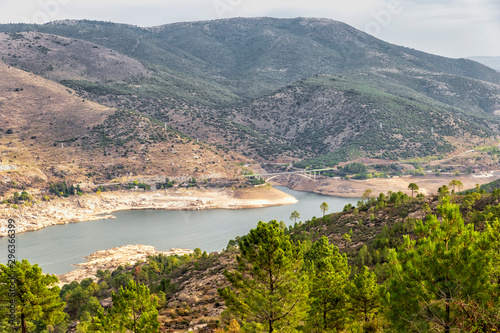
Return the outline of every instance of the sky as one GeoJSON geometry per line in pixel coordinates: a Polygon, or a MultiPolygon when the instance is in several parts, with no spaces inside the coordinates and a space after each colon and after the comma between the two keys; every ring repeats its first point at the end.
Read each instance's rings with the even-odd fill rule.
{"type": "Polygon", "coordinates": [[[219,19],[235,17],[260,17],[264,16],[284,18],[303,17],[312,17],[327,18],[344,22],[356,28],[388,42],[413,48],[431,53],[454,58],[474,56],[500,56],[500,0],[295,0],[0,0],[0,23],[44,23],[56,20],[69,19],[86,19],[126,23],[146,27],[178,22],[219,19]]]}

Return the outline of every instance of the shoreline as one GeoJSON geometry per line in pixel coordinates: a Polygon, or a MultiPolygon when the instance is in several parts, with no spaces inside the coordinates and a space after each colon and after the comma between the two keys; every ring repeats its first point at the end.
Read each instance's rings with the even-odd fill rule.
{"type": "Polygon", "coordinates": [[[365,180],[346,180],[323,177],[315,181],[307,180],[289,176],[271,181],[272,186],[285,186],[296,191],[311,192],[331,196],[351,198],[362,197],[364,191],[368,189],[372,190],[371,196],[378,196],[380,192],[385,194],[389,191],[396,192],[400,191],[407,194],[411,195],[411,191],[407,188],[410,183],[415,183],[419,186],[419,190],[415,193],[421,193],[427,196],[433,194],[437,193],[439,187],[449,184],[451,180],[456,179],[463,183],[463,190],[474,188],[476,184],[482,185],[500,179],[500,174],[494,173],[475,176],[460,175],[456,176],[448,175],[434,176],[436,175],[416,176],[403,176],[395,178],[376,178],[365,180]]]}
{"type": "Polygon", "coordinates": [[[82,196],[73,196],[66,198],[57,198],[47,202],[42,202],[18,209],[0,206],[0,237],[5,237],[8,233],[7,220],[13,218],[16,222],[16,233],[35,231],[51,226],[114,218],[112,213],[125,210],[193,210],[216,209],[235,209],[258,208],[291,204],[296,203],[297,199],[290,195],[271,187],[257,187],[259,188],[237,189],[173,189],[141,192],[135,191],[123,191],[103,192],[99,195],[95,194],[89,194],[82,196]]]}
{"type": "MultiPolygon", "coordinates": [[[[254,188],[234,190],[226,189],[173,189],[143,192],[127,191],[104,192],[99,195],[92,194],[79,197],[59,198],[49,202],[42,202],[40,206],[28,207],[18,211],[19,217],[16,221],[16,233],[39,230],[48,226],[113,218],[112,213],[125,210],[191,210],[214,209],[243,209],[292,204],[298,201],[294,197],[273,187],[263,186],[254,188]],[[41,219],[53,219],[47,223],[30,224],[29,219],[23,221],[22,217],[41,219]],[[59,219],[54,219],[54,212],[60,213],[59,219]],[[25,225],[25,230],[19,231],[25,225]]],[[[439,187],[455,179],[462,181],[466,190],[473,183],[485,184],[500,178],[500,175],[493,174],[488,177],[456,176],[458,177],[440,176],[403,177],[386,179],[356,180],[320,179],[316,182],[299,182],[294,184],[292,179],[277,181],[274,185],[285,186],[298,191],[304,191],[340,197],[360,197],[365,189],[372,189],[372,196],[376,196],[385,190],[409,192],[407,185],[411,182],[417,183],[424,194],[432,194],[439,187]]],[[[140,260],[144,260],[150,255],[161,253],[168,255],[177,254],[189,254],[193,250],[181,249],[172,249],[166,252],[158,251],[152,246],[144,245],[125,245],[116,248],[101,250],[84,257],[85,262],[74,265],[75,269],[58,276],[60,285],[76,280],[80,281],[89,277],[94,279],[98,269],[115,269],[120,265],[133,264],[140,260]]],[[[0,209],[0,218],[4,218],[5,212],[17,211],[15,209],[0,209]]],[[[0,221],[0,237],[6,234],[2,229],[4,221],[0,221]]]]}
{"type": "MultiPolygon", "coordinates": [[[[20,233],[39,230],[49,226],[115,218],[112,214],[119,211],[134,210],[194,210],[217,209],[245,209],[294,204],[298,200],[290,195],[269,186],[262,186],[246,189],[173,189],[150,191],[145,192],[125,190],[121,191],[103,192],[99,195],[95,194],[89,194],[82,196],[72,196],[68,198],[57,198],[47,202],[41,202],[29,207],[14,209],[0,206],[0,237],[4,237],[8,234],[7,220],[12,217],[16,222],[16,233],[20,233]]],[[[284,186],[297,191],[309,192],[338,197],[361,197],[366,189],[372,189],[371,196],[376,196],[380,193],[395,192],[412,193],[407,187],[409,183],[416,183],[420,188],[418,192],[427,195],[435,193],[440,186],[447,185],[454,179],[460,180],[464,185],[463,190],[473,187],[477,184],[485,184],[500,178],[500,174],[488,174],[478,177],[461,175],[457,176],[444,175],[440,176],[431,175],[423,176],[404,176],[395,178],[360,180],[347,180],[327,178],[321,178],[316,181],[306,181],[290,177],[284,177],[271,182],[272,186],[284,186]]]]}
{"type": "Polygon", "coordinates": [[[147,261],[148,256],[163,254],[168,256],[175,255],[190,255],[194,250],[173,248],[168,251],[157,251],[154,246],[144,245],[125,245],[104,250],[100,250],[84,257],[86,261],[78,264],[73,264],[77,268],[64,274],[56,275],[59,280],[58,285],[60,286],[75,281],[80,282],[84,279],[91,278],[95,281],[97,280],[96,274],[100,270],[104,271],[108,269],[111,271],[116,269],[120,265],[124,266],[130,264],[132,265],[140,261],[147,261]]]}

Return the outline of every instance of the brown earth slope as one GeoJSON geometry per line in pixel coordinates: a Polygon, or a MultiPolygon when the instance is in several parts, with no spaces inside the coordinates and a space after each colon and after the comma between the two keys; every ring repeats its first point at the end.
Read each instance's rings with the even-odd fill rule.
{"type": "Polygon", "coordinates": [[[232,177],[239,174],[239,168],[233,162],[238,158],[222,152],[211,146],[200,144],[181,134],[149,118],[133,112],[115,110],[80,98],[71,90],[54,82],[9,66],[0,61],[0,195],[20,189],[46,187],[48,182],[65,179],[71,182],[104,182],[116,177],[126,176],[153,175],[164,177],[177,176],[204,178],[219,178],[232,177]]]}
{"type": "Polygon", "coordinates": [[[149,76],[148,70],[138,61],[108,48],[86,41],[37,32],[27,32],[23,33],[0,33],[0,56],[7,64],[18,67],[56,81],[67,80],[111,81],[122,82],[135,78],[149,76]]]}

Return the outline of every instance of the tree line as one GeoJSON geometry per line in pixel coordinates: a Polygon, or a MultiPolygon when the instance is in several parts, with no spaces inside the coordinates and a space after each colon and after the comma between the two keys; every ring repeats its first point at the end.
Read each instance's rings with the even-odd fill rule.
{"type": "MultiPolygon", "coordinates": [[[[431,215],[428,202],[399,192],[370,199],[371,192],[367,190],[357,208],[352,205],[339,214],[355,215],[357,210],[365,210],[373,215],[382,208],[394,211],[408,203],[419,205],[428,213],[424,220],[411,219],[393,225],[402,232],[394,234],[386,226],[374,241],[374,249],[384,249],[384,266],[378,270],[370,266],[370,252],[364,245],[353,259],[347,250],[354,230],[342,234],[312,238],[298,237],[299,227],[287,227],[278,221],[261,222],[246,235],[231,241],[226,254],[236,253],[236,261],[224,267],[227,286],[221,285],[218,292],[226,307],[220,318],[206,327],[206,332],[394,332],[435,331],[494,332],[500,328],[500,274],[498,268],[500,253],[500,191],[487,195],[475,192],[451,196],[448,186],[442,186],[434,202],[437,206],[431,215]],[[335,246],[329,239],[337,239],[335,246]]],[[[72,322],[78,332],[159,332],[168,328],[160,322],[160,311],[189,312],[189,307],[168,310],[169,300],[181,289],[166,276],[172,273],[183,275],[202,266],[208,269],[214,265],[213,256],[196,249],[192,255],[179,257],[154,256],[128,270],[121,267],[112,272],[97,272],[98,283],[90,279],[57,287],[55,276],[42,274],[41,269],[25,260],[9,265],[0,265],[0,331],[43,332],[67,332],[72,322]],[[15,321],[9,322],[12,299],[15,305],[15,321]],[[112,306],[100,304],[110,298],[112,306]]],[[[329,205],[323,202],[320,206],[324,218],[304,223],[319,227],[331,218],[326,213],[329,205]]],[[[295,211],[289,218],[296,221],[301,215],[295,211]]],[[[407,188],[418,192],[418,185],[412,183],[407,188]]],[[[459,189],[460,183],[449,184],[459,189]]]]}
{"type": "Polygon", "coordinates": [[[424,222],[420,220],[416,223],[415,236],[405,235],[401,245],[389,250],[389,262],[386,281],[378,281],[377,275],[364,265],[353,275],[346,256],[324,236],[314,243],[292,241],[277,220],[267,223],[259,222],[258,227],[239,240],[240,253],[237,257],[237,266],[224,273],[232,286],[218,290],[228,306],[223,316],[228,326],[232,319],[237,321],[242,332],[283,332],[386,331],[391,332],[430,331],[449,332],[453,331],[488,332],[499,330],[500,324],[500,298],[498,262],[500,255],[500,223],[497,217],[485,222],[485,228],[481,231],[476,230],[473,223],[465,224],[458,204],[452,203],[449,196],[443,195],[437,209],[438,215],[429,214],[424,222]]]}

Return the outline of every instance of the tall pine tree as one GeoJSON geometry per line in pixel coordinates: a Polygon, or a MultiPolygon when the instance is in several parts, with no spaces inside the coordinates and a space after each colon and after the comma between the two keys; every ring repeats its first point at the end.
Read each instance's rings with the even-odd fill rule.
{"type": "MultiPolygon", "coordinates": [[[[404,236],[404,244],[396,251],[391,249],[390,256],[391,275],[386,284],[384,298],[387,303],[387,314],[397,329],[405,331],[410,330],[426,331],[439,329],[446,333],[456,330],[467,331],[478,326],[470,321],[469,311],[479,312],[498,303],[498,299],[491,282],[491,258],[489,250],[488,234],[475,231],[473,224],[465,225],[457,205],[449,203],[449,197],[444,197],[443,202],[438,208],[442,221],[435,216],[429,216],[425,224],[419,221],[416,228],[417,240],[413,240],[408,236],[404,236]]],[[[489,323],[482,323],[483,327],[488,327],[489,323]]]]}
{"type": "Polygon", "coordinates": [[[145,285],[137,284],[133,280],[128,283],[126,288],[121,287],[118,294],[112,293],[113,308],[109,309],[107,314],[101,313],[95,319],[89,330],[91,332],[124,332],[147,333],[158,333],[160,326],[158,319],[158,301],[156,296],[150,294],[149,288],[145,285]]]}
{"type": "Polygon", "coordinates": [[[310,275],[311,289],[309,296],[310,300],[310,307],[308,313],[308,332],[330,332],[336,330],[342,330],[345,324],[346,318],[346,297],[345,288],[348,281],[350,270],[346,255],[341,255],[337,247],[329,242],[328,238],[324,236],[319,240],[312,244],[311,248],[306,254],[306,268],[310,275]]]}
{"type": "Polygon", "coordinates": [[[224,272],[233,287],[218,290],[225,301],[228,311],[243,322],[242,328],[250,327],[254,330],[263,330],[271,333],[275,331],[286,332],[295,332],[304,319],[308,288],[307,280],[303,272],[303,253],[300,245],[294,245],[276,220],[268,223],[259,222],[257,228],[251,230],[248,235],[241,238],[239,245],[241,254],[237,256],[237,270],[232,272],[224,272]]]}
{"type": "Polygon", "coordinates": [[[52,327],[66,323],[67,315],[64,311],[65,304],[59,296],[60,288],[55,285],[58,281],[56,275],[47,275],[42,273],[42,269],[36,264],[32,265],[24,258],[22,262],[16,261],[11,265],[7,266],[2,264],[0,266],[0,317],[5,318],[9,318],[9,323],[10,329],[24,333],[33,330],[34,326],[44,329],[50,324],[52,327]],[[10,305],[13,300],[15,303],[15,319],[12,323],[10,315],[10,305]]]}
{"type": "Polygon", "coordinates": [[[376,275],[365,266],[363,266],[358,274],[357,273],[351,282],[348,291],[351,309],[356,320],[360,317],[366,322],[370,319],[371,315],[379,308],[379,293],[376,275]]]}

